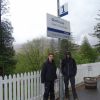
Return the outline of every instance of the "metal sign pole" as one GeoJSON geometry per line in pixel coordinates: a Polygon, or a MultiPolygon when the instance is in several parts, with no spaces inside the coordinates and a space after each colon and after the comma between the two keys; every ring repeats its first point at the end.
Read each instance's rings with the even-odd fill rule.
{"type": "MultiPolygon", "coordinates": [[[[60,100],[64,100],[64,95],[63,82],[63,77],[61,71],[61,59],[60,59],[59,68],[60,66],[59,71],[59,98],[60,100]]],[[[57,0],[57,13],[58,17],[60,17],[59,14],[59,0],[57,0]]],[[[62,39],[58,38],[58,41],[59,45],[58,43],[59,47],[59,54],[60,52],[60,48],[61,40],[62,39]]],[[[60,58],[60,54],[59,57],[60,58]]]]}

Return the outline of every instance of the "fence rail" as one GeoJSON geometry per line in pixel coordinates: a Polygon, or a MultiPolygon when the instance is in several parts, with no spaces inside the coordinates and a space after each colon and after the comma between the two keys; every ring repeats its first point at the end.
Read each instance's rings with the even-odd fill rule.
{"type": "MultiPolygon", "coordinates": [[[[40,73],[42,72],[38,71],[37,72],[33,72],[21,74],[14,75],[16,74],[12,75],[14,76],[8,75],[10,76],[5,76],[4,78],[0,77],[0,100],[42,100],[44,91],[44,87],[42,83],[41,85],[41,80],[40,73]]],[[[76,84],[80,83],[82,82],[84,77],[87,76],[96,76],[100,75],[100,62],[98,63],[94,63],[88,64],[78,65],[78,69],[76,79],[76,84]],[[88,66],[91,66],[91,72],[89,72],[88,66]]],[[[59,79],[57,79],[55,83],[55,88],[56,98],[59,94],[59,79]]],[[[57,70],[57,74],[59,75],[59,70],[57,70]]]]}

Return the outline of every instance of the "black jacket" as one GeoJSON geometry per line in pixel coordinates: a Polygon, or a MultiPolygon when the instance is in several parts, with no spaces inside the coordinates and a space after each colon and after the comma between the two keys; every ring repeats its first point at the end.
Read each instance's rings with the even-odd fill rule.
{"type": "Polygon", "coordinates": [[[41,81],[42,83],[47,82],[53,81],[57,78],[56,71],[56,67],[54,61],[51,63],[51,61],[50,63],[48,59],[43,65],[43,67],[41,73],[41,81]]]}
{"type": "Polygon", "coordinates": [[[63,75],[66,76],[70,76],[68,77],[75,76],[77,72],[77,68],[76,63],[74,59],[70,57],[71,58],[66,58],[62,60],[61,69],[63,75]]]}

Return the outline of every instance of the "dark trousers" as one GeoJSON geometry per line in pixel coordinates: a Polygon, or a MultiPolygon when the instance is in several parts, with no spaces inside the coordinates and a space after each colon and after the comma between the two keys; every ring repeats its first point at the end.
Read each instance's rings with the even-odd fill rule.
{"type": "Polygon", "coordinates": [[[77,95],[75,87],[75,77],[64,77],[65,89],[65,94],[66,98],[69,98],[69,90],[68,86],[69,84],[69,80],[70,80],[72,91],[74,99],[75,98],[77,98],[77,95]]]}
{"type": "Polygon", "coordinates": [[[54,89],[54,81],[50,81],[52,82],[47,82],[43,85],[45,85],[45,90],[43,98],[43,100],[48,100],[48,99],[50,95],[50,100],[55,100],[54,89]]]}

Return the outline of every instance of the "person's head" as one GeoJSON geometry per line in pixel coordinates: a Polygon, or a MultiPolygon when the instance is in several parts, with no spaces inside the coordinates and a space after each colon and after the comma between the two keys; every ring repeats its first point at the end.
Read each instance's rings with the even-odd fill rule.
{"type": "Polygon", "coordinates": [[[71,52],[69,51],[66,52],[66,57],[69,58],[71,57],[71,52]]]}
{"type": "Polygon", "coordinates": [[[54,58],[54,54],[53,53],[49,53],[48,55],[48,59],[51,63],[52,62],[54,58]]]}

